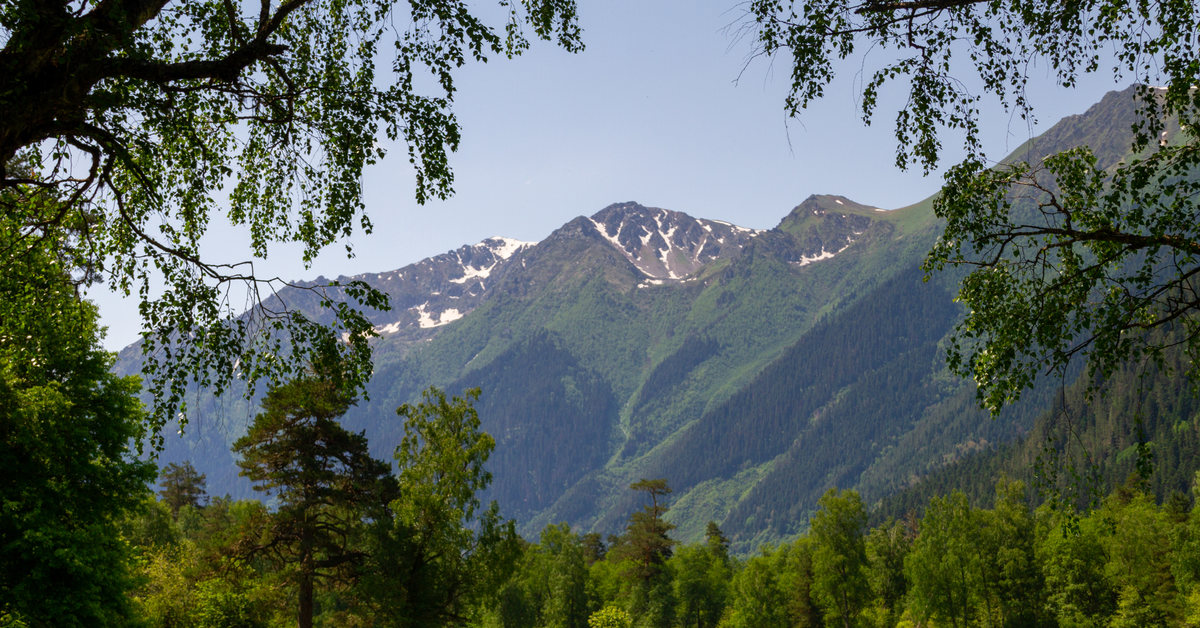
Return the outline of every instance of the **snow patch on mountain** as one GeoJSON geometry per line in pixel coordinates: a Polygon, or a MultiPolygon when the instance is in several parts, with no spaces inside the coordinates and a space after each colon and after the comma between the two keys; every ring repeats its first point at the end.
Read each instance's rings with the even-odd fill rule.
{"type": "Polygon", "coordinates": [[[500,236],[496,236],[486,240],[480,244],[490,245],[493,254],[502,259],[508,259],[517,252],[536,243],[517,240],[500,236]]]}
{"type": "Polygon", "coordinates": [[[604,224],[597,221],[593,218],[588,218],[595,227],[602,237],[609,241],[613,246],[619,249],[623,249],[617,236],[619,236],[619,228],[616,235],[610,235],[607,230],[604,224]]]}
{"type": "Polygon", "coordinates": [[[390,314],[381,312],[373,322],[375,331],[381,335],[408,335],[421,339],[429,338],[428,330],[444,326],[463,317],[477,307],[487,293],[486,279],[490,283],[496,280],[503,266],[521,252],[537,244],[506,237],[496,236],[434,256],[396,270],[363,277],[367,282],[375,284],[390,295],[394,309],[390,314]]]}
{"type": "Polygon", "coordinates": [[[658,208],[649,208],[633,203],[623,203],[610,206],[587,219],[599,235],[628,260],[647,278],[665,281],[680,281],[692,275],[712,261],[734,253],[763,231],[734,225],[724,221],[697,219],[682,213],[658,208]]]}
{"type": "Polygon", "coordinates": [[[442,326],[462,318],[464,314],[455,308],[449,308],[439,313],[432,313],[427,310],[429,302],[425,302],[420,305],[410,309],[415,310],[418,315],[418,327],[425,329],[442,326]]]}
{"type": "Polygon", "coordinates": [[[374,330],[381,336],[385,334],[394,334],[399,331],[403,324],[399,320],[394,323],[389,323],[385,325],[378,325],[374,330]]]}
{"type": "Polygon", "coordinates": [[[464,284],[474,279],[481,279],[490,277],[493,271],[503,262],[508,260],[517,252],[535,244],[514,239],[497,236],[485,240],[471,247],[465,247],[454,252],[461,265],[463,276],[449,279],[451,283],[464,284]],[[469,259],[464,259],[465,252],[469,259]]]}
{"type": "Polygon", "coordinates": [[[450,279],[451,283],[463,284],[472,279],[479,278],[486,278],[490,276],[491,272],[495,266],[495,264],[483,267],[463,266],[463,277],[450,279]]]}
{"type": "Polygon", "coordinates": [[[812,256],[801,256],[799,261],[793,262],[796,266],[805,266],[812,263],[829,259],[844,251],[854,243],[851,238],[846,245],[835,251],[829,251],[824,248],[818,253],[812,256]]]}

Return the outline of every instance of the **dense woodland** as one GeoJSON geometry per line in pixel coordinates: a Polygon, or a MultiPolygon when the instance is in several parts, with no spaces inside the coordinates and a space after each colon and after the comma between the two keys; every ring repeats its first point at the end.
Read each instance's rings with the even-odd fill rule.
{"type": "MultiPolygon", "coordinates": [[[[928,501],[922,512],[868,526],[868,510],[855,491],[827,492],[805,535],[747,556],[731,556],[728,540],[716,524],[710,524],[703,544],[675,544],[667,520],[669,487],[664,480],[638,482],[631,487],[647,505],[631,515],[624,533],[607,537],[573,532],[567,524],[547,525],[537,542],[499,544],[483,571],[430,581],[418,594],[424,618],[385,605],[371,590],[382,581],[381,546],[371,544],[368,522],[358,544],[343,548],[363,558],[350,569],[320,574],[314,595],[314,618],[317,625],[423,625],[434,617],[477,626],[999,626],[1179,626],[1200,622],[1200,510],[1192,510],[1193,497],[1178,496],[1158,505],[1136,474],[1087,513],[1046,504],[1033,509],[1024,483],[998,481],[990,507],[975,506],[958,490],[928,501]],[[457,597],[454,582],[471,582],[473,596],[457,597]]],[[[282,517],[256,501],[208,500],[203,493],[203,477],[177,465],[165,474],[160,497],[121,524],[138,562],[132,608],[135,617],[151,626],[251,626],[294,625],[298,592],[295,565],[254,551],[282,517]]]]}

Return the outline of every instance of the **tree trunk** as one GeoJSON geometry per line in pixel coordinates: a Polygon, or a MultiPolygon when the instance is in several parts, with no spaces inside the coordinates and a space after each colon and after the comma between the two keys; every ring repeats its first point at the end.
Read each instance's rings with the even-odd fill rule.
{"type": "Polygon", "coordinates": [[[311,573],[303,573],[299,582],[298,624],[299,628],[312,628],[313,622],[313,579],[311,573]]]}
{"type": "Polygon", "coordinates": [[[301,547],[300,558],[300,567],[298,613],[298,628],[312,628],[313,622],[313,586],[314,574],[312,540],[312,532],[306,511],[304,522],[302,526],[300,542],[301,547]]]}

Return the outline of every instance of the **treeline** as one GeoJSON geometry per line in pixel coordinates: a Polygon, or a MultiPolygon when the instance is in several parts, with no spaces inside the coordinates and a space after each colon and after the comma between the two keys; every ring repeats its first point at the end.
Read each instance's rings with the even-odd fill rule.
{"type": "MultiPolygon", "coordinates": [[[[23,273],[1,277],[0,322],[0,478],[0,626],[543,626],[963,625],[1177,625],[1200,622],[1200,515],[1179,495],[1158,506],[1145,485],[1131,482],[1082,515],[1067,507],[1033,509],[1019,485],[1003,484],[989,509],[974,507],[963,493],[947,492],[919,503],[923,518],[907,516],[872,527],[858,494],[831,492],[821,499],[806,535],[743,560],[731,555],[725,533],[713,524],[701,545],[677,545],[667,515],[668,486],[658,479],[632,485],[648,504],[629,518],[623,533],[606,539],[551,525],[534,544],[519,539],[512,523],[478,499],[492,478],[484,469],[495,442],[481,429],[471,396],[448,399],[436,389],[398,411],[404,422],[390,464],[370,457],[365,437],[345,429],[339,419],[352,400],[327,364],[270,392],[247,434],[234,447],[240,470],[264,493],[264,500],[205,499],[203,477],[187,465],[164,468],[158,499],[147,495],[153,465],[130,459],[126,445],[143,434],[135,382],[110,375],[111,357],[99,350],[93,308],[76,300],[57,262],[30,255],[23,273]],[[45,319],[18,297],[36,282],[57,315],[45,319]]],[[[1165,393],[1136,397],[1170,412],[1142,410],[1142,416],[1194,416],[1165,393]]],[[[1130,415],[1122,390],[1115,390],[1107,417],[1130,415]]],[[[1105,440],[1111,430],[1077,430],[1086,447],[1105,440]]],[[[1191,450],[1156,447],[1160,460],[1181,462],[1191,450]]],[[[1172,421],[1167,432],[1178,436],[1196,428],[1191,422],[1172,421]]]]}
{"type": "Polygon", "coordinates": [[[268,501],[205,498],[205,478],[188,463],[164,467],[157,500],[140,481],[123,487],[125,502],[102,518],[81,509],[91,504],[82,490],[78,502],[53,505],[62,520],[16,531],[0,527],[0,627],[81,626],[245,627],[262,626],[458,626],[470,620],[509,574],[521,550],[513,521],[501,519],[496,502],[484,507],[478,496],[491,480],[483,465],[496,444],[481,429],[473,404],[477,389],[452,399],[432,388],[419,401],[399,407],[405,430],[390,464],[370,456],[366,437],[341,427],[340,418],[355,398],[325,365],[314,361],[309,374],[271,389],[247,433],[232,446],[241,472],[268,501]],[[72,511],[101,520],[84,527],[70,522],[72,511]],[[53,535],[69,525],[75,544],[62,543],[53,535]]]}
{"type": "Polygon", "coordinates": [[[488,608],[482,609],[478,624],[489,626],[1061,626],[1176,626],[1200,623],[1200,511],[1190,511],[1188,500],[1173,500],[1159,507],[1136,476],[1086,514],[1045,505],[1033,510],[1021,482],[998,482],[992,509],[973,507],[961,492],[930,499],[923,514],[869,528],[867,510],[855,491],[829,491],[822,499],[807,534],[788,544],[766,547],[744,561],[729,555],[727,539],[711,524],[704,544],[674,546],[665,535],[655,544],[645,542],[650,508],[634,515],[624,535],[611,538],[607,553],[593,535],[576,536],[563,526],[548,526],[539,543],[525,546],[519,569],[488,608]]]}
{"type": "MultiPolygon", "coordinates": [[[[644,480],[631,486],[648,503],[633,514],[621,535],[579,534],[564,524],[546,526],[537,542],[492,543],[483,556],[465,528],[445,538],[444,555],[424,555],[431,562],[475,554],[475,562],[461,564],[455,580],[433,570],[416,579],[388,579],[379,569],[390,561],[391,577],[422,568],[415,554],[393,555],[366,540],[351,551],[353,566],[339,575],[320,579],[312,604],[315,626],[468,625],[491,627],[728,626],[1175,626],[1200,624],[1200,514],[1187,499],[1173,499],[1161,506],[1147,493],[1145,482],[1135,475],[1088,513],[1046,504],[1033,509],[1022,482],[998,482],[992,508],[973,507],[961,491],[932,498],[923,513],[869,527],[867,509],[855,491],[829,491],[823,498],[806,534],[789,543],[765,547],[749,558],[735,557],[717,524],[709,524],[704,542],[682,546],[671,539],[672,526],[665,518],[669,488],[664,480],[644,480]],[[390,600],[372,587],[393,587],[390,600]]],[[[256,501],[204,500],[201,478],[185,467],[169,466],[160,498],[125,523],[124,534],[139,556],[139,586],[131,595],[139,620],[150,626],[295,626],[298,563],[245,554],[280,515],[256,501]]]]}

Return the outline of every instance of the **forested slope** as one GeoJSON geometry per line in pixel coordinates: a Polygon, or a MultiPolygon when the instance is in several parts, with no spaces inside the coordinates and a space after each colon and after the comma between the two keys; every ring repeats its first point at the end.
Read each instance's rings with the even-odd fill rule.
{"type": "MultiPolygon", "coordinates": [[[[665,477],[677,491],[671,517],[682,540],[699,539],[709,519],[719,522],[739,549],[798,533],[827,487],[858,488],[871,503],[906,488],[946,465],[998,447],[1028,432],[1064,381],[1043,381],[993,421],[975,407],[972,388],[946,371],[941,349],[962,311],[951,301],[959,271],[949,270],[925,282],[918,265],[941,231],[928,200],[891,211],[861,205],[843,196],[814,195],[790,211],[773,230],[757,231],[634,203],[615,204],[590,217],[577,217],[535,245],[494,239],[394,271],[356,277],[395,292],[407,313],[379,313],[371,395],[346,415],[346,426],[366,432],[375,455],[387,458],[401,438],[394,411],[432,384],[454,391],[479,386],[482,427],[496,437],[491,493],[530,536],[549,523],[565,521],[584,530],[615,533],[636,506],[625,487],[643,477],[665,477]],[[411,280],[431,291],[426,299],[402,286],[411,280]]],[[[198,392],[194,404],[202,413],[181,439],[169,439],[164,461],[192,459],[218,493],[249,494],[236,477],[228,450],[255,411],[245,401],[212,399],[198,392]]],[[[1015,156],[1044,154],[1082,142],[1104,147],[1123,142],[1134,112],[1130,91],[1110,94],[1086,113],[1065,120],[1018,150],[1015,156]]],[[[1117,160],[1116,152],[1100,150],[1103,160],[1117,160]]]]}

